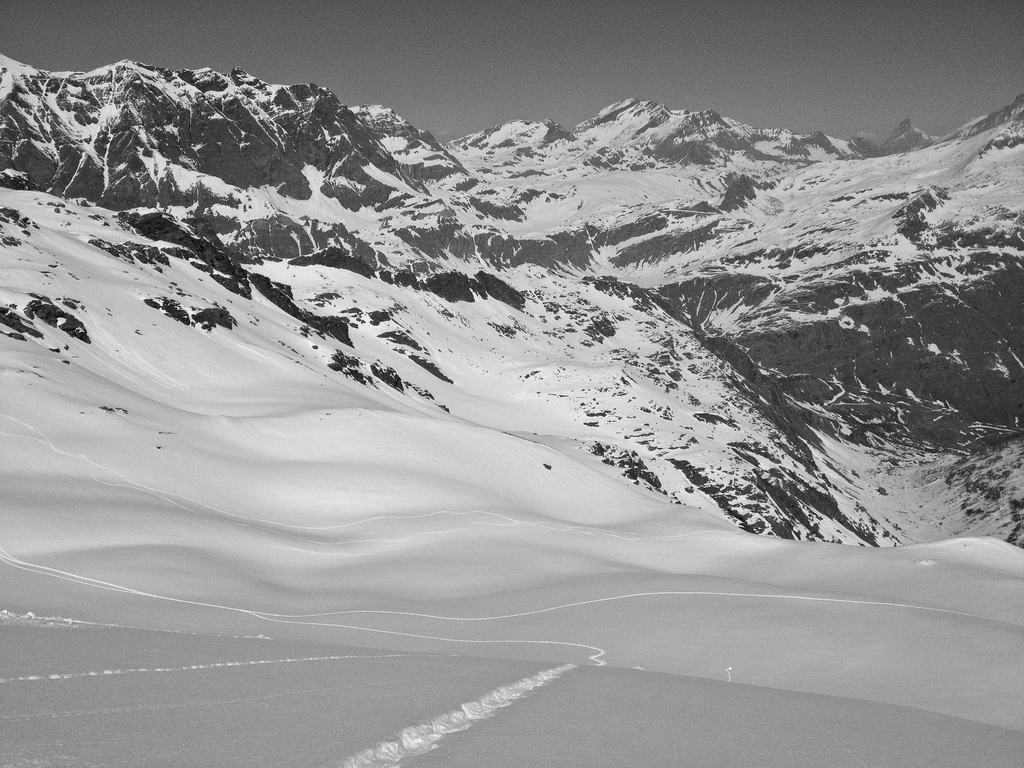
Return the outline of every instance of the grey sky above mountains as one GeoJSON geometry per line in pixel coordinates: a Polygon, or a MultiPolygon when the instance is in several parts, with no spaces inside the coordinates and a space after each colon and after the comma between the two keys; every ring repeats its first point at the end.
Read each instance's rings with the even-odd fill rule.
{"type": "Polygon", "coordinates": [[[223,71],[239,66],[269,83],[315,82],[333,90],[345,104],[383,104],[445,141],[513,119],[553,119],[571,128],[609,104],[630,97],[656,100],[673,109],[710,109],[753,125],[883,139],[904,116],[928,133],[943,134],[974,117],[1008,104],[1024,89],[1024,4],[1020,0],[837,2],[719,0],[690,2],[499,2],[378,0],[374,2],[317,0],[222,2],[123,0],[30,3],[5,1],[0,28],[0,53],[45,70],[86,70],[127,58],[175,69],[207,66],[223,71]]]}

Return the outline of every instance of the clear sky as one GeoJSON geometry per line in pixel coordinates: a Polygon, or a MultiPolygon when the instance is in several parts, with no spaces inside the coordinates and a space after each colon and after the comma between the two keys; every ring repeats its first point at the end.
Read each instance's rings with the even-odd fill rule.
{"type": "Polygon", "coordinates": [[[670,108],[711,109],[753,125],[824,131],[839,138],[864,133],[885,136],[904,116],[929,133],[941,134],[1012,101],[1024,88],[1024,0],[835,0],[646,2],[383,0],[302,0],[197,2],[193,0],[0,0],[0,53],[46,70],[85,70],[127,58],[176,69],[209,66],[222,71],[238,66],[271,83],[314,82],[328,87],[347,104],[383,103],[444,141],[512,119],[553,119],[571,128],[609,104],[631,96],[660,101],[670,108]]]}

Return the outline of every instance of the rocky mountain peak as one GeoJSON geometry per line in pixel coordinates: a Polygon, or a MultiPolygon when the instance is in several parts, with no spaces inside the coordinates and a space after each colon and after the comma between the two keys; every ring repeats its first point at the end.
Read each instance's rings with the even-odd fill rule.
{"type": "Polygon", "coordinates": [[[608,106],[599,112],[595,117],[581,123],[572,132],[578,137],[594,138],[600,134],[620,140],[636,137],[646,131],[664,123],[670,118],[671,112],[663,105],[654,101],[641,101],[635,98],[630,98],[608,106]]]}
{"type": "Polygon", "coordinates": [[[569,141],[576,141],[575,135],[557,122],[549,119],[545,119],[541,123],[547,127],[547,131],[542,139],[542,145],[546,145],[560,140],[569,141]]]}
{"type": "Polygon", "coordinates": [[[235,84],[241,86],[245,85],[257,88],[264,88],[267,84],[263,81],[251,75],[246,71],[239,67],[234,67],[230,72],[230,78],[235,84]]]}
{"type": "Polygon", "coordinates": [[[451,146],[465,150],[473,149],[486,151],[524,149],[539,149],[560,140],[575,141],[576,137],[561,125],[549,119],[540,121],[522,120],[508,121],[492,128],[469,135],[451,142],[451,146]]]}
{"type": "Polygon", "coordinates": [[[910,118],[904,118],[880,146],[880,153],[885,154],[894,154],[911,151],[927,146],[934,142],[936,137],[930,136],[912,124],[910,118]]]}
{"type": "Polygon", "coordinates": [[[2,54],[0,54],[0,70],[19,75],[28,75],[37,73],[40,71],[30,66],[2,54]]]}
{"type": "Polygon", "coordinates": [[[0,99],[0,163],[28,173],[36,187],[67,196],[84,197],[116,209],[139,206],[193,205],[214,198],[227,205],[240,196],[229,188],[268,187],[301,200],[314,194],[307,176],[310,169],[322,178],[316,191],[348,205],[370,188],[379,202],[418,187],[419,182],[380,142],[380,136],[325,89],[310,85],[272,86],[238,68],[225,75],[208,69],[172,71],[125,60],[90,72],[27,76],[38,71],[23,67],[0,94],[12,97],[0,99]],[[386,176],[366,172],[371,165],[386,176]],[[393,187],[381,178],[395,179],[393,187]]]}

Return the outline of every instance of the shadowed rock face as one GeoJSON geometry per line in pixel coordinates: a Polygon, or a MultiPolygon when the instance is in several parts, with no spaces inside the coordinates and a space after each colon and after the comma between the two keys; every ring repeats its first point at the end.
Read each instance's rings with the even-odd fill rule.
{"type": "Polygon", "coordinates": [[[895,154],[914,150],[929,145],[934,141],[934,137],[928,135],[913,125],[909,119],[903,120],[880,146],[880,154],[895,154]]]}
{"type": "Polygon", "coordinates": [[[890,273],[851,272],[797,289],[787,289],[766,278],[740,274],[698,278],[663,288],[699,326],[723,308],[741,307],[761,322],[729,334],[758,364],[789,377],[812,377],[819,383],[810,388],[804,379],[791,394],[860,424],[867,433],[955,445],[985,433],[974,431],[975,422],[1017,428],[1024,423],[1024,369],[1019,363],[1024,357],[1024,266],[1019,259],[990,252],[977,252],[952,261],[954,269],[969,278],[958,284],[928,280],[935,266],[927,259],[890,273]],[[844,306],[838,316],[826,316],[839,301],[844,306]],[[787,318],[799,314],[799,322],[787,318]]]}
{"type": "Polygon", "coordinates": [[[375,106],[371,107],[354,107],[353,111],[376,135],[401,140],[391,143],[394,148],[392,152],[403,171],[409,176],[418,180],[430,181],[469,174],[462,164],[440,145],[429,131],[419,129],[387,107],[375,106]]]}
{"type": "Polygon", "coordinates": [[[934,492],[948,507],[960,512],[960,520],[952,532],[961,535],[996,535],[1017,546],[1024,547],[1024,477],[1019,470],[1024,464],[1024,438],[1019,436],[979,447],[952,465],[932,474],[942,482],[934,492]]]}
{"type": "Polygon", "coordinates": [[[203,231],[208,229],[204,222],[198,222],[199,233],[162,212],[141,212],[132,211],[121,214],[120,218],[128,226],[150,239],[178,245],[188,253],[190,259],[197,268],[207,272],[216,280],[231,291],[247,298],[251,296],[247,275],[236,259],[223,246],[212,231],[203,231]]]}
{"type": "Polygon", "coordinates": [[[209,175],[238,188],[267,186],[296,199],[308,199],[312,191],[303,169],[309,166],[324,174],[322,193],[343,200],[353,187],[374,188],[379,184],[363,171],[368,164],[417,184],[379,144],[379,135],[327,90],[314,85],[271,86],[236,68],[227,76],[208,70],[171,71],[126,61],[85,74],[58,76],[43,72],[17,79],[11,93],[0,104],[0,166],[25,172],[38,188],[69,197],[84,197],[113,209],[195,203],[204,195],[224,204],[236,203],[230,192],[190,183],[188,172],[209,175]]]}

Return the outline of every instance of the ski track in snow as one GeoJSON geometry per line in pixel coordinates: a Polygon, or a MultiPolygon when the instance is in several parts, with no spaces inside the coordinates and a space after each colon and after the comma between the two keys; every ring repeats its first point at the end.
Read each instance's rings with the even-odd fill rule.
{"type": "Polygon", "coordinates": [[[0,677],[0,684],[4,684],[34,681],[51,681],[135,674],[140,673],[161,673],[182,672],[211,669],[311,662],[357,659],[410,658],[410,654],[380,654],[378,655],[349,655],[257,660],[214,662],[176,667],[145,667],[122,669],[109,669],[97,671],[46,674],[4,678],[0,677]]]}
{"type": "Polygon", "coordinates": [[[416,725],[402,729],[393,740],[385,741],[346,758],[334,768],[397,768],[403,758],[426,753],[438,747],[438,742],[447,735],[468,729],[477,721],[489,718],[501,708],[509,706],[532,691],[555,680],[567,671],[576,668],[575,664],[569,664],[543,671],[512,684],[500,687],[471,702],[464,703],[457,709],[416,725]]]}
{"type": "Polygon", "coordinates": [[[962,611],[901,603],[792,595],[723,592],[711,591],[652,591],[611,596],[546,607],[512,614],[478,617],[457,617],[384,610],[357,610],[305,615],[278,614],[233,606],[222,605],[151,593],[19,560],[13,557],[0,545],[0,562],[14,568],[70,581],[86,586],[164,601],[244,614],[257,619],[273,623],[312,626],[452,643],[479,645],[546,645],[592,651],[587,657],[597,666],[604,666],[607,651],[597,646],[567,641],[539,639],[467,639],[389,630],[361,625],[305,620],[324,617],[359,614],[384,615],[452,622],[479,622],[507,620],[602,603],[648,597],[681,597],[694,596],[745,599],[792,600],[837,604],[888,607],[956,615],[1004,624],[1008,622],[962,611]]]}
{"type": "MultiPolygon", "coordinates": [[[[11,555],[0,545],[0,562],[14,568],[73,582],[84,586],[175,603],[238,613],[271,623],[305,625],[357,631],[435,641],[468,644],[518,644],[559,646],[595,652],[589,657],[596,665],[603,666],[605,650],[595,646],[564,641],[522,639],[504,640],[478,640],[426,635],[354,625],[309,621],[298,621],[304,617],[299,615],[276,614],[238,607],[191,600],[146,592],[121,585],[19,560],[11,555]]],[[[402,616],[402,612],[389,612],[402,616]]]]}
{"type": "MultiPolygon", "coordinates": [[[[354,624],[346,624],[313,620],[352,615],[390,616],[459,623],[502,621],[609,602],[655,597],[710,597],[740,599],[785,600],[895,608],[955,615],[1005,624],[1009,622],[958,610],[885,601],[874,601],[786,594],[727,592],[704,590],[672,590],[641,592],[610,596],[550,606],[516,613],[477,617],[457,617],[399,611],[362,609],[309,614],[280,614],[239,607],[173,597],[139,590],[122,585],[20,560],[5,550],[0,541],[0,561],[10,567],[73,582],[85,586],[164,601],[238,613],[272,623],[321,627],[432,641],[473,645],[534,645],[557,646],[585,651],[590,661],[597,666],[605,666],[606,649],[589,644],[547,639],[468,639],[390,630],[354,624]]],[[[73,457],[123,477],[115,471],[97,464],[81,454],[73,454],[58,448],[37,429],[5,414],[0,415],[37,433],[39,438],[16,435],[6,435],[41,441],[59,454],[73,457]]],[[[594,529],[568,527],[564,529],[590,534],[603,533],[630,541],[645,538],[655,539],[683,537],[628,537],[594,529]]],[[[199,502],[194,502],[222,514],[245,520],[241,525],[252,524],[248,518],[215,509],[199,502]]],[[[127,485],[163,498],[157,491],[133,484],[125,478],[127,485]]],[[[347,526],[380,519],[397,519],[385,517],[343,524],[347,526]]],[[[513,524],[538,525],[512,519],[504,518],[513,524]]],[[[166,500],[188,511],[192,511],[170,499],[166,500]]],[[[419,517],[446,513],[434,512],[419,517]]]]}
{"type": "MultiPolygon", "coordinates": [[[[430,675],[369,683],[358,683],[336,686],[286,690],[274,693],[262,693],[258,695],[224,699],[192,700],[179,703],[145,704],[84,709],[32,712],[20,714],[0,715],[0,721],[22,721],[38,719],[58,719],[148,711],[159,711],[179,709],[193,709],[197,707],[212,707],[229,705],[248,704],[286,697],[302,696],[308,694],[344,690],[349,691],[354,689],[392,686],[396,682],[407,682],[434,679],[445,676],[437,675],[430,675]]],[[[397,654],[393,655],[338,657],[333,658],[423,658],[419,655],[414,656],[397,654]]],[[[272,661],[264,663],[276,663],[272,661]]]]}

